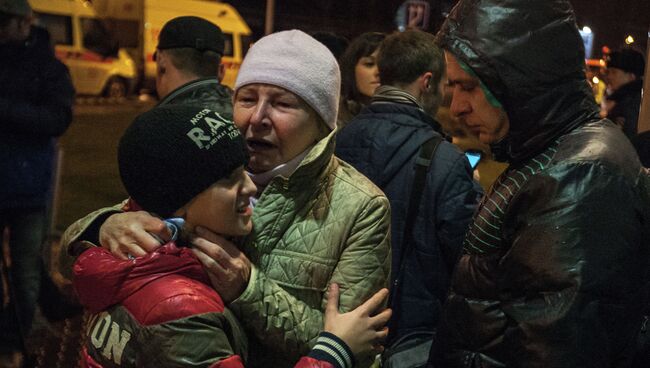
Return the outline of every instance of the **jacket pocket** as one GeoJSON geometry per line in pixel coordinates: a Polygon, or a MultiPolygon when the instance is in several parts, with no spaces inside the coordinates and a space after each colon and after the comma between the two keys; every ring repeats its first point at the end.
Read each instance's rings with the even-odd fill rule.
{"type": "Polygon", "coordinates": [[[316,291],[322,293],[327,289],[330,278],[336,264],[335,260],[327,260],[301,253],[282,250],[274,250],[271,254],[266,256],[262,263],[267,263],[265,271],[268,277],[284,287],[297,290],[316,291]]]}

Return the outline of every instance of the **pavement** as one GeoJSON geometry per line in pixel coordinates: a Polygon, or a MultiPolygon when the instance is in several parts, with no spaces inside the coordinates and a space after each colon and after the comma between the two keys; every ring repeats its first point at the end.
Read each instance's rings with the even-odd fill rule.
{"type": "MultiPolygon", "coordinates": [[[[80,307],[74,299],[70,281],[66,279],[58,272],[52,272],[51,277],[42,283],[42,290],[31,333],[28,336],[25,343],[28,355],[24,361],[23,368],[74,368],[78,367],[85,317],[80,307]]],[[[58,267],[58,260],[59,244],[58,239],[54,239],[45,250],[44,258],[48,264],[47,268],[58,267]]],[[[4,302],[8,301],[6,294],[4,302]]],[[[1,363],[0,368],[5,368],[1,363]]]]}

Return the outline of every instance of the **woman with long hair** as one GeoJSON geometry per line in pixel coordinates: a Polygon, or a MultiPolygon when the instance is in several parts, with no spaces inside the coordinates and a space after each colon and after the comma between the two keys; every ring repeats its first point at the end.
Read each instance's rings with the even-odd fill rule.
{"type": "Polygon", "coordinates": [[[339,109],[338,122],[339,129],[349,122],[366,105],[370,103],[370,100],[376,89],[380,84],[379,75],[377,64],[377,57],[379,46],[386,36],[384,33],[374,32],[368,32],[360,35],[352,41],[340,59],[341,79],[341,101],[339,109]]]}

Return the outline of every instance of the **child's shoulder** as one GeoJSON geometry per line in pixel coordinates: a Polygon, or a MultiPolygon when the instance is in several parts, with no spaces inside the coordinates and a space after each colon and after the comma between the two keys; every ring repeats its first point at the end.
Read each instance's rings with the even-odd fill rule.
{"type": "Polygon", "coordinates": [[[216,291],[209,286],[199,281],[177,274],[171,274],[149,283],[141,289],[123,301],[123,305],[141,325],[149,325],[158,324],[199,314],[210,313],[222,313],[224,309],[224,303],[216,291]]]}

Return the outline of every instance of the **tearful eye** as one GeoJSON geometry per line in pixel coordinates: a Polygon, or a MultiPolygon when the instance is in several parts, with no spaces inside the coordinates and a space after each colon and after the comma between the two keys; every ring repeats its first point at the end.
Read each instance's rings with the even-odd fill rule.
{"type": "Polygon", "coordinates": [[[252,97],[244,96],[237,98],[236,102],[241,103],[254,103],[255,101],[256,100],[252,97]]]}
{"type": "Polygon", "coordinates": [[[274,103],[274,105],[280,108],[283,108],[288,109],[297,107],[298,103],[297,101],[293,101],[289,99],[279,99],[281,100],[276,100],[274,103]]]}

